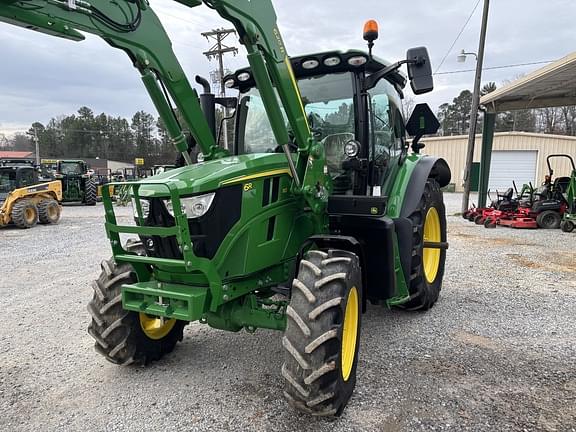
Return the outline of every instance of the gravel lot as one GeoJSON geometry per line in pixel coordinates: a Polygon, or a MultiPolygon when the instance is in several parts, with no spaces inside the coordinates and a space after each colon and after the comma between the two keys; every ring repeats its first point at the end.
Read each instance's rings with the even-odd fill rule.
{"type": "MultiPolygon", "coordinates": [[[[449,216],[449,251],[443,292],[437,305],[427,313],[405,313],[371,306],[364,317],[357,390],[342,418],[335,421],[311,418],[294,412],[283,402],[280,372],[282,353],[279,333],[262,330],[253,335],[245,333],[231,334],[194,323],[185,329],[185,339],[169,357],[149,367],[116,367],[95,353],[92,340],[86,331],[89,320],[85,305],[92,294],[89,282],[99,274],[99,262],[110,254],[103,227],[103,207],[66,206],[59,226],[40,226],[26,232],[9,227],[0,231],[0,260],[4,269],[0,281],[0,308],[4,313],[0,332],[0,431],[244,430],[305,431],[516,430],[576,431],[576,234],[538,230],[484,229],[455,216],[449,216]]],[[[449,215],[458,211],[460,194],[446,194],[449,215]]],[[[130,210],[122,208],[118,212],[127,219],[130,210]]]]}

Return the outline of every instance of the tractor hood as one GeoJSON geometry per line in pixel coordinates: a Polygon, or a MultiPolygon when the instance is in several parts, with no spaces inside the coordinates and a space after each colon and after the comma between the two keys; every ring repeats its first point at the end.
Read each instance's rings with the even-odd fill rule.
{"type": "Polygon", "coordinates": [[[139,189],[139,195],[143,197],[165,197],[169,196],[168,188],[163,184],[169,184],[179,190],[180,196],[194,195],[213,191],[226,186],[245,182],[251,179],[283,173],[290,174],[285,154],[252,154],[227,157],[195,164],[171,170],[136,183],[143,184],[139,189]]]}

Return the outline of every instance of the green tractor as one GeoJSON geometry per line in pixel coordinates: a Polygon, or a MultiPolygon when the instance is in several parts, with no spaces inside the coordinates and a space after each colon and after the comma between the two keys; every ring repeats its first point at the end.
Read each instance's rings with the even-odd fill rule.
{"type": "Polygon", "coordinates": [[[55,173],[54,178],[61,181],[63,192],[63,202],[80,202],[88,206],[95,206],[97,198],[97,189],[95,181],[88,172],[87,164],[81,160],[58,160],[55,173]]]}
{"type": "Polygon", "coordinates": [[[121,225],[116,218],[107,188],[103,189],[107,233],[114,256],[103,263],[101,276],[92,284],[94,295],[87,308],[92,318],[89,328],[97,351],[110,361],[121,365],[149,363],[172,351],[183,336],[184,325],[194,321],[227,331],[273,329],[283,332],[284,363],[281,369],[285,398],[295,408],[317,416],[341,415],[356,385],[362,314],[369,304],[425,311],[436,303],[441,289],[447,248],[445,211],[441,188],[450,182],[450,170],[444,160],[420,154],[420,137],[436,131],[439,124],[426,104],[417,106],[411,119],[405,122],[400,111],[402,90],[409,79],[414,92],[419,95],[433,89],[430,61],[425,48],[410,49],[405,60],[390,64],[371,55],[377,31],[372,22],[364,33],[370,51],[333,51],[289,58],[277,26],[274,8],[269,0],[178,0],[189,8],[206,4],[234,25],[247,51],[250,66],[227,77],[225,84],[240,91],[236,112],[236,140],[233,153],[217,147],[214,130],[213,94],[196,95],[179,64],[162,25],[146,0],[64,1],[63,0],[4,1],[0,6],[0,20],[77,41],[84,39],[79,30],[99,35],[112,46],[124,50],[138,70],[174,144],[188,165],[136,182],[128,182],[134,213],[134,224],[121,225]],[[192,164],[183,128],[189,129],[202,154],[201,163],[192,164]],[[128,233],[138,238],[122,245],[120,235],[128,233]],[[408,68],[408,78],[398,71],[404,63],[408,68]],[[184,125],[177,120],[175,107],[184,120],[184,125]],[[406,133],[414,137],[409,145],[406,133]]]}
{"type": "Polygon", "coordinates": [[[563,219],[560,225],[561,230],[564,232],[572,232],[576,227],[576,167],[572,158],[570,156],[570,161],[572,166],[572,170],[571,174],[566,190],[565,196],[568,204],[565,213],[564,211],[563,219]]]}

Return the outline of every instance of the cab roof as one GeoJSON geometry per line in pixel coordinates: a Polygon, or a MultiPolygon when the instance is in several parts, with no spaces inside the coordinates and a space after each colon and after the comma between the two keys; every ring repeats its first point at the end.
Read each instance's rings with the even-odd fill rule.
{"type": "MultiPolygon", "coordinates": [[[[361,71],[371,74],[391,65],[392,64],[374,55],[370,60],[367,52],[360,50],[349,50],[347,51],[330,51],[291,57],[290,58],[292,68],[297,79],[312,76],[324,75],[324,74],[350,71],[354,72],[361,71]],[[304,67],[314,63],[314,59],[318,64],[311,68],[304,67]],[[339,59],[337,60],[332,60],[333,65],[328,65],[331,59],[339,59]],[[361,58],[365,59],[363,64],[361,58]]],[[[228,88],[234,88],[242,92],[254,87],[256,85],[249,67],[238,70],[224,77],[224,82],[228,88]]],[[[385,77],[401,91],[406,86],[407,78],[403,73],[397,70],[385,77]]]]}

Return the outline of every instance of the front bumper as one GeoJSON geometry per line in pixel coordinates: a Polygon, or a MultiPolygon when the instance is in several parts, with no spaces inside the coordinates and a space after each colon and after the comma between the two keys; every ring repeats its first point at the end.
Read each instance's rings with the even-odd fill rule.
{"type": "Polygon", "coordinates": [[[224,302],[222,281],[216,268],[211,260],[197,256],[194,252],[187,216],[182,212],[179,192],[175,185],[164,181],[149,180],[136,182],[110,183],[111,186],[129,187],[135,199],[138,216],[136,226],[118,225],[108,187],[102,189],[103,200],[106,221],[105,226],[115,260],[131,264],[137,274],[138,283],[123,286],[122,293],[123,306],[125,309],[154,315],[191,321],[199,319],[204,312],[215,312],[224,302]],[[153,185],[157,188],[164,188],[172,201],[174,210],[174,226],[146,226],[140,202],[139,189],[144,185],[153,185]],[[119,234],[133,234],[141,237],[174,238],[181,253],[179,257],[167,258],[138,255],[123,248],[119,234]],[[161,282],[154,280],[152,271],[154,266],[170,269],[170,273],[179,274],[201,274],[204,283],[200,287],[170,282],[161,282]]]}

